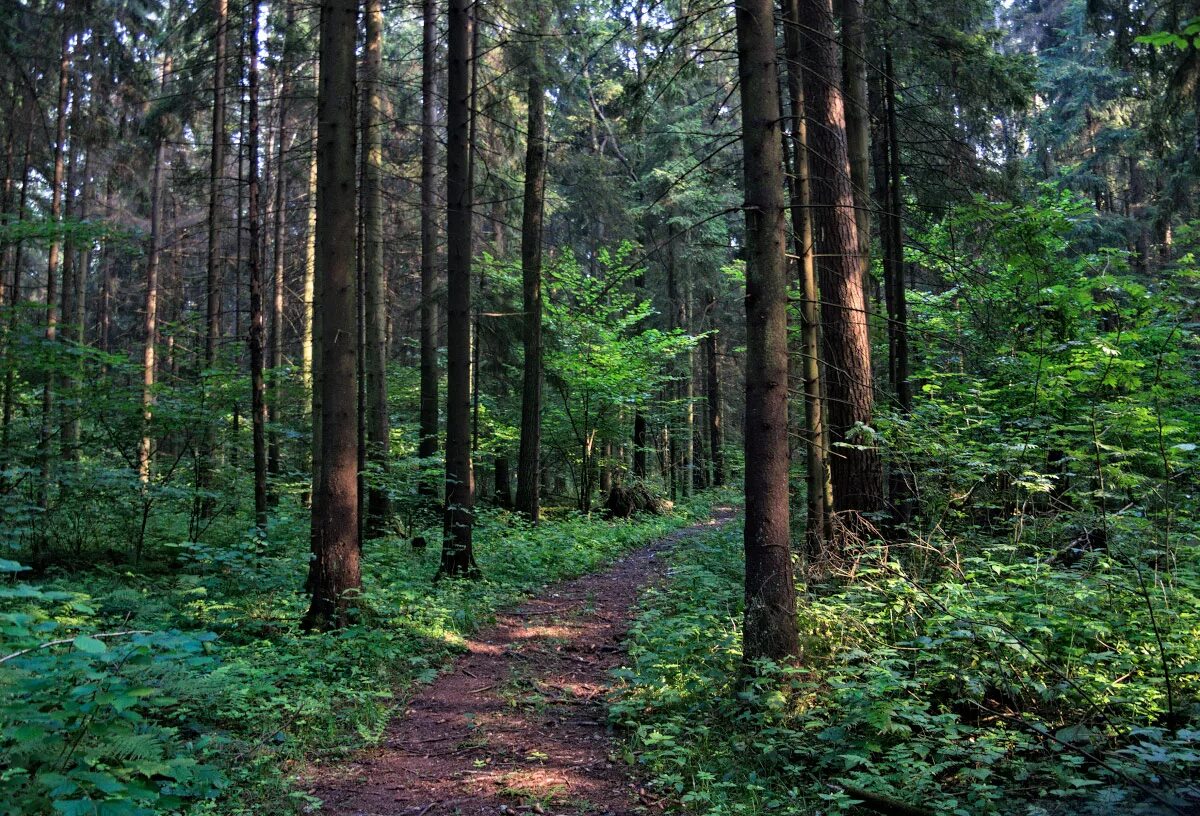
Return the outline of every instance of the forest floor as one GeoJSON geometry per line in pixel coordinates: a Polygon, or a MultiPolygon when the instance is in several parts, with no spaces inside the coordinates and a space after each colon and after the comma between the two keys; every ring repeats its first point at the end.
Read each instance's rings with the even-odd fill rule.
{"type": "Polygon", "coordinates": [[[425,816],[511,813],[584,814],[622,816],[655,804],[615,754],[616,747],[605,707],[611,671],[621,663],[621,643],[641,590],[664,576],[666,550],[732,519],[733,508],[716,506],[710,519],[677,531],[623,557],[604,571],[555,585],[512,610],[497,615],[496,622],[468,641],[466,653],[447,671],[407,702],[379,746],[365,750],[346,763],[312,768],[306,776],[310,793],[324,802],[322,812],[344,816],[425,816]]]}

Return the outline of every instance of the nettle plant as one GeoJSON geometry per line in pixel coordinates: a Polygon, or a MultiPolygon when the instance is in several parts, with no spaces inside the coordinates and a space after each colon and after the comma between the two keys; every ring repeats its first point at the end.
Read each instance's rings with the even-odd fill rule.
{"type": "MultiPolygon", "coordinates": [[[[0,780],[6,793],[0,811],[9,814],[48,813],[130,816],[177,810],[191,800],[212,797],[223,784],[222,774],[196,758],[208,749],[212,736],[202,736],[192,727],[194,712],[177,696],[195,676],[211,671],[215,664],[210,645],[216,635],[173,631],[152,632],[126,628],[98,633],[89,627],[97,612],[86,595],[12,582],[0,588],[0,636],[6,653],[0,656],[0,780]]],[[[0,570],[9,578],[25,570],[18,563],[0,560],[0,570]]]]}

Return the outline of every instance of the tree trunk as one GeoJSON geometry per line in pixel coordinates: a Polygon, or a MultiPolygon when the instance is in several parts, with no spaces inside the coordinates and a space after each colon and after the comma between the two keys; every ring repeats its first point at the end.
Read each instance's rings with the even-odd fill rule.
{"type": "Polygon", "coordinates": [[[447,295],[448,307],[446,469],[445,508],[442,552],[438,577],[473,576],[479,572],[473,558],[472,537],[474,502],[474,477],[471,458],[471,360],[472,182],[470,168],[470,120],[472,44],[473,23],[470,0],[450,0],[449,17],[447,183],[447,295]]]}
{"type": "MultiPolygon", "coordinates": [[[[712,486],[723,487],[726,481],[725,462],[723,452],[724,440],[722,414],[722,402],[719,372],[719,339],[718,334],[710,323],[709,332],[705,339],[707,369],[706,386],[706,398],[710,454],[712,465],[712,486]]],[[[710,316],[714,314],[716,303],[715,295],[710,292],[707,297],[706,311],[710,316]]]]}
{"type": "MultiPolygon", "coordinates": [[[[71,66],[70,36],[64,19],[60,58],[56,124],[51,192],[50,220],[57,227],[62,221],[64,169],[64,154],[66,146],[67,126],[68,88],[71,66]]],[[[38,490],[38,507],[43,510],[48,509],[53,459],[51,439],[54,407],[54,369],[49,369],[46,374],[42,395],[42,409],[38,451],[41,478],[38,490]]],[[[45,311],[46,315],[45,338],[49,344],[57,340],[58,308],[58,277],[62,247],[61,236],[55,235],[48,250],[45,311]]]]}
{"type": "Polygon", "coordinates": [[[544,91],[536,66],[528,82],[528,116],[521,246],[523,327],[522,336],[524,353],[522,391],[522,414],[518,461],[516,508],[536,523],[540,514],[540,465],[542,389],[542,302],[541,279],[546,146],[545,134],[544,91]]]}
{"type": "Polygon", "coordinates": [[[745,581],[744,656],[747,663],[762,658],[785,660],[795,655],[798,649],[795,610],[795,594],[789,536],[789,502],[787,286],[781,140],[773,3],[769,0],[746,0],[736,5],[738,64],[741,94],[746,230],[746,318],[747,324],[745,438],[745,517],[744,540],[746,566],[745,581]]]}
{"type": "Polygon", "coordinates": [[[317,268],[321,318],[320,331],[321,445],[319,482],[314,486],[312,506],[312,559],[308,584],[312,597],[303,625],[309,630],[346,625],[361,581],[358,514],[356,373],[357,369],[355,267],[356,198],[354,90],[357,0],[323,0],[321,4],[320,55],[321,67],[318,93],[317,192],[317,268]]]}
{"type": "Polygon", "coordinates": [[[288,189],[287,178],[288,101],[291,90],[292,53],[290,45],[295,23],[295,6],[292,0],[284,0],[285,12],[283,47],[280,64],[276,164],[273,223],[273,289],[270,338],[270,399],[268,405],[269,440],[268,445],[268,471],[277,478],[282,471],[282,454],[278,427],[281,419],[282,397],[283,336],[285,300],[285,227],[288,189]]]}
{"type": "MultiPolygon", "coordinates": [[[[389,469],[390,447],[387,378],[387,277],[383,258],[382,141],[382,77],[383,17],[381,0],[367,0],[365,8],[366,38],[363,51],[362,125],[363,137],[363,269],[365,280],[365,345],[366,431],[368,471],[385,475],[389,469]]],[[[390,499],[386,486],[375,485],[368,490],[366,530],[370,536],[384,534],[391,515],[390,499]]]]}
{"type": "MultiPolygon", "coordinates": [[[[426,468],[438,452],[439,397],[437,307],[436,289],[437,233],[435,206],[435,171],[437,144],[435,128],[435,90],[437,27],[437,0],[423,0],[423,12],[421,144],[422,152],[420,203],[421,274],[419,424],[418,455],[426,468]]],[[[421,478],[419,488],[422,494],[431,497],[438,493],[435,479],[421,478]]]]}
{"type": "Polygon", "coordinates": [[[814,243],[822,303],[821,314],[829,435],[832,454],[830,470],[835,510],[846,515],[845,523],[851,531],[859,531],[862,514],[878,511],[882,504],[882,469],[873,440],[855,433],[858,426],[869,426],[872,420],[873,388],[869,332],[861,271],[858,262],[858,239],[847,149],[844,110],[831,0],[799,0],[796,19],[806,22],[799,29],[803,76],[814,243]]]}
{"type": "Polygon", "coordinates": [[[250,313],[249,342],[251,385],[251,418],[253,451],[255,524],[265,534],[268,518],[268,511],[266,426],[267,416],[265,374],[265,278],[262,260],[259,163],[259,29],[257,4],[249,8],[250,24],[248,38],[248,87],[247,182],[247,216],[249,231],[248,261],[250,282],[250,313]]]}
{"type": "Polygon", "coordinates": [[[858,243],[856,258],[863,281],[864,293],[863,309],[867,307],[866,294],[870,271],[871,202],[869,192],[869,158],[870,132],[868,108],[866,46],[864,0],[838,0],[840,7],[845,120],[850,176],[853,192],[858,243]]]}
{"type": "MultiPolygon", "coordinates": [[[[149,428],[152,417],[156,371],[156,351],[158,322],[159,275],[163,209],[164,179],[166,159],[166,138],[160,134],[156,139],[155,157],[151,193],[151,208],[149,246],[147,252],[144,330],[142,406],[143,410],[142,435],[138,452],[138,464],[139,478],[143,486],[148,486],[152,467],[153,446],[149,428]]],[[[160,90],[165,94],[171,70],[171,59],[163,57],[160,90]]]]}
{"type": "Polygon", "coordinates": [[[792,114],[792,139],[793,173],[791,213],[802,294],[801,313],[801,349],[805,402],[805,436],[807,492],[806,501],[806,553],[811,560],[817,558],[829,539],[830,516],[833,506],[827,454],[827,436],[822,399],[821,371],[819,342],[820,330],[819,293],[814,255],[810,168],[802,73],[799,7],[797,0],[785,0],[785,47],[788,64],[787,82],[792,114]]]}
{"type": "MultiPolygon", "coordinates": [[[[206,327],[204,353],[204,369],[210,372],[216,363],[217,349],[221,333],[221,308],[224,279],[222,251],[223,227],[221,192],[225,161],[225,93],[228,14],[228,0],[213,0],[215,17],[214,40],[214,66],[206,270],[206,327]]],[[[197,488],[202,492],[211,487],[213,462],[217,446],[217,422],[210,418],[205,434],[197,470],[197,488]]],[[[198,515],[203,518],[212,515],[213,503],[208,497],[201,497],[198,504],[198,515]]],[[[209,412],[217,410],[217,406],[208,405],[209,412]]]]}

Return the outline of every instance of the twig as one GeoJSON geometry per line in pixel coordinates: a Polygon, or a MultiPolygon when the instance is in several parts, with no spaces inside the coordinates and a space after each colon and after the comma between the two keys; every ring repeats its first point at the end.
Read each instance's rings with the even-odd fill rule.
{"type": "MultiPolygon", "coordinates": [[[[76,638],[66,638],[47,642],[0,657],[0,664],[29,653],[59,645],[72,644],[76,638]]],[[[111,633],[99,633],[86,636],[96,639],[103,639],[134,635],[147,635],[153,633],[148,630],[131,630],[111,633]]]]}

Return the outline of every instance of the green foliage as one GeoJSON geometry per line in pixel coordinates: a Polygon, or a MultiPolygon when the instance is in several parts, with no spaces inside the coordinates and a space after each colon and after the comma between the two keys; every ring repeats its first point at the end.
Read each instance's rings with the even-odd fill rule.
{"type": "Polygon", "coordinates": [[[416,554],[394,537],[367,543],[361,625],[333,634],[306,634],[297,629],[306,600],[297,590],[304,570],[306,517],[298,507],[277,514],[266,538],[254,532],[221,544],[187,542],[171,547],[171,569],[134,572],[97,569],[81,576],[55,574],[33,581],[16,561],[0,561],[11,581],[0,587],[0,765],[5,798],[1,813],[140,814],[173,812],[220,813],[284,813],[303,808],[307,797],[291,789],[283,762],[339,752],[379,738],[396,701],[416,684],[428,681],[499,608],[551,582],[584,573],[707,510],[700,503],[671,517],[605,522],[573,514],[533,527],[501,511],[482,511],[475,534],[483,581],[431,583],[437,552],[416,554]]]}
{"type": "Polygon", "coordinates": [[[1160,802],[1192,791],[1200,765],[1200,616],[1200,573],[1194,544],[1146,595],[1147,554],[1128,541],[1129,552],[1091,557],[1085,570],[1049,566],[1045,560],[1000,547],[966,558],[937,582],[921,585],[887,552],[871,553],[851,580],[809,585],[798,613],[804,649],[797,668],[763,666],[747,680],[740,654],[741,561],[739,532],[734,525],[673,556],[672,584],[645,596],[645,609],[630,633],[630,666],[618,673],[622,691],[612,708],[613,720],[630,728],[629,753],[661,787],[694,812],[713,814],[789,812],[850,808],[856,789],[910,801],[939,814],[1109,812],[1115,807],[1150,813],[1160,802]],[[1182,718],[1168,725],[1166,667],[1170,672],[1174,708],[1182,718]]]}

